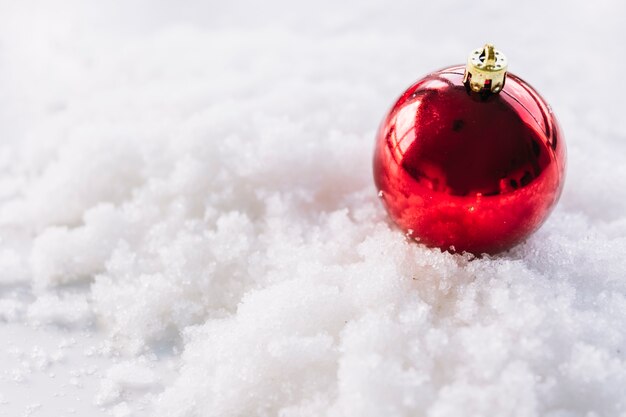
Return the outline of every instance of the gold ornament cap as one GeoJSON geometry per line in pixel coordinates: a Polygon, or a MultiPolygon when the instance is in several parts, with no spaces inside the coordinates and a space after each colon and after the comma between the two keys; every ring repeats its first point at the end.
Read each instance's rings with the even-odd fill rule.
{"type": "Polygon", "coordinates": [[[490,91],[493,93],[499,93],[505,84],[508,61],[503,53],[497,50],[490,44],[486,44],[483,48],[479,48],[471,52],[468,58],[463,81],[472,91],[477,92],[490,91]]]}

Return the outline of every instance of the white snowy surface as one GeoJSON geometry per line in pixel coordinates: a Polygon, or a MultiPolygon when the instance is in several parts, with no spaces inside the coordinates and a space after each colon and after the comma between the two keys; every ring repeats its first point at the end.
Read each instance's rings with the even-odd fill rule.
{"type": "Polygon", "coordinates": [[[32,1],[0,2],[0,416],[113,416],[448,417],[471,416],[626,416],[626,116],[624,72],[626,65],[626,7],[622,1],[564,2],[315,1],[299,2],[32,1]],[[431,70],[464,61],[467,52],[491,40],[508,54],[511,69],[543,93],[560,119],[567,141],[569,167],[565,190],[557,210],[538,233],[508,253],[479,259],[445,253],[408,242],[389,222],[372,186],[370,162],[375,129],[387,108],[408,85],[431,70]]]}

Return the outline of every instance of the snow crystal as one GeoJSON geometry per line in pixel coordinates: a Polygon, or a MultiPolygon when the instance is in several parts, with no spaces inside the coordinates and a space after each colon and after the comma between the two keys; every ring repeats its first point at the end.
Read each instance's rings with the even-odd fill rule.
{"type": "Polygon", "coordinates": [[[151,369],[138,363],[122,363],[113,366],[108,370],[102,382],[100,390],[95,400],[96,404],[103,405],[118,403],[120,408],[124,408],[125,403],[120,401],[124,396],[127,391],[147,390],[154,387],[157,383],[157,377],[151,369]]]}
{"type": "Polygon", "coordinates": [[[90,324],[93,318],[92,312],[86,297],[82,295],[65,295],[61,297],[50,294],[44,294],[39,297],[29,306],[27,316],[30,322],[36,325],[47,324],[54,324],[62,326],[73,326],[84,327],[90,324]]]}

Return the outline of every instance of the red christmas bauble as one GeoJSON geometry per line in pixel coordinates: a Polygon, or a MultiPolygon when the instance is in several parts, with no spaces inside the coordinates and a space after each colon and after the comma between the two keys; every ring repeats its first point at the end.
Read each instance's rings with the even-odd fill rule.
{"type": "MultiPolygon", "coordinates": [[[[549,106],[535,90],[515,75],[501,71],[499,83],[494,89],[498,76],[480,78],[481,73],[472,73],[469,65],[446,68],[428,75],[407,89],[392,107],[384,119],[377,135],[373,167],[376,186],[390,216],[408,235],[429,246],[458,252],[493,253],[508,249],[522,241],[542,225],[557,201],[562,189],[566,162],[565,147],[558,123],[549,106]]],[[[481,57],[475,50],[473,58],[480,66],[485,59],[486,46],[481,57]]],[[[495,73],[496,60],[491,62],[495,73]]]]}

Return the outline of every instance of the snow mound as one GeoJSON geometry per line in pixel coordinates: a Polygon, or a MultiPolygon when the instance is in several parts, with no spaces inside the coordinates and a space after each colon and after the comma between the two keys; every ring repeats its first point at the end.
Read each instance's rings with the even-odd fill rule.
{"type": "Polygon", "coordinates": [[[540,4],[517,5],[515,15],[486,1],[474,6],[400,2],[392,8],[376,2],[317,3],[297,7],[278,0],[265,5],[191,3],[185,11],[161,1],[150,15],[141,12],[153,6],[134,0],[124,12],[95,3],[71,1],[30,13],[29,4],[0,6],[0,209],[0,325],[55,326],[105,335],[112,365],[102,372],[102,387],[93,400],[113,415],[204,416],[548,416],[624,416],[626,377],[626,149],[623,95],[604,87],[580,93],[579,81],[595,68],[594,61],[579,60],[578,50],[590,50],[616,62],[606,68],[607,79],[620,79],[623,57],[611,53],[605,38],[623,39],[623,4],[608,1],[605,8],[540,4]],[[427,71],[463,60],[467,52],[488,40],[495,42],[511,58],[511,69],[543,92],[562,122],[568,146],[569,170],[563,200],[546,225],[522,245],[495,257],[452,255],[411,243],[388,221],[371,181],[371,156],[376,125],[395,96],[427,71]],[[494,23],[493,31],[478,27],[465,39],[465,22],[483,18],[484,9],[494,23]],[[153,368],[173,359],[176,365],[164,373],[153,368]],[[535,61],[551,57],[550,68],[536,67],[535,61]],[[530,22],[551,32],[528,32],[530,22]],[[444,26],[434,16],[444,16],[450,21],[444,26]],[[573,31],[572,26],[585,24],[588,30],[573,31]]]}

